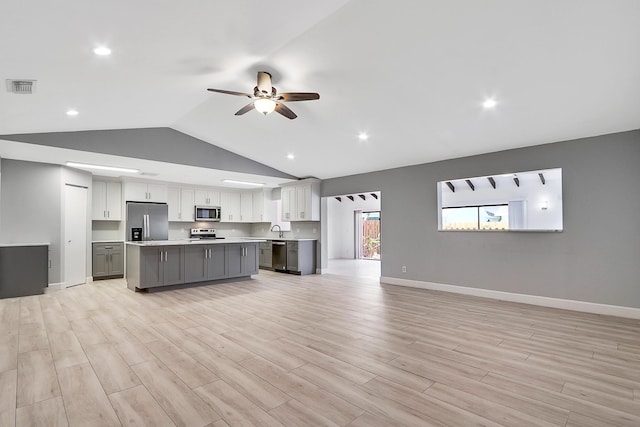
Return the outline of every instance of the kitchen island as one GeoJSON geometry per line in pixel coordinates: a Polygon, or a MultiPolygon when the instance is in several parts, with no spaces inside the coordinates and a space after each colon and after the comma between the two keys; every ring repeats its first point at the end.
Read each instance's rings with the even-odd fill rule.
{"type": "Polygon", "coordinates": [[[135,291],[169,286],[219,281],[230,279],[246,278],[258,273],[258,244],[264,240],[254,239],[222,239],[218,240],[178,240],[134,242],[127,242],[126,261],[126,278],[128,288],[135,291]]]}

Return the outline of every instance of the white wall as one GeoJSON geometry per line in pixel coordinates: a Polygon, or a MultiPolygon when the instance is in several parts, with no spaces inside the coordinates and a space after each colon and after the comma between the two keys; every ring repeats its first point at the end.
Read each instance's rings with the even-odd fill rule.
{"type": "Polygon", "coordinates": [[[362,200],[358,195],[354,195],[354,201],[352,201],[345,196],[341,196],[341,203],[334,197],[327,198],[327,253],[328,259],[353,259],[355,256],[355,247],[354,243],[355,233],[355,219],[354,212],[358,210],[367,211],[380,211],[380,193],[377,191],[378,199],[376,199],[368,193],[360,193],[366,195],[366,200],[362,200]]]}

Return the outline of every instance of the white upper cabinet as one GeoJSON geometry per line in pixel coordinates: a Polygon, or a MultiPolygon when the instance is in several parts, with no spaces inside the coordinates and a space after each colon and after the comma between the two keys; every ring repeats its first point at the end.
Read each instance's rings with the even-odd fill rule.
{"type": "Polygon", "coordinates": [[[168,187],[168,220],[174,222],[193,222],[195,219],[195,213],[194,190],[193,188],[168,187]]]}
{"type": "Polygon", "coordinates": [[[220,206],[221,203],[220,198],[220,192],[215,190],[199,189],[195,189],[195,205],[202,206],[220,206]]]}
{"type": "Polygon", "coordinates": [[[281,192],[281,217],[282,221],[290,221],[295,220],[296,200],[296,196],[295,187],[291,186],[282,187],[281,192]]]}
{"type": "Polygon", "coordinates": [[[282,202],[282,221],[320,221],[320,180],[309,179],[282,186],[281,194],[282,202]]]}
{"type": "Polygon", "coordinates": [[[163,203],[167,203],[167,186],[164,184],[137,182],[125,182],[125,201],[154,202],[163,203]]]}
{"type": "Polygon", "coordinates": [[[221,222],[241,222],[241,197],[239,192],[235,191],[222,191],[220,194],[221,222]]]}
{"type": "Polygon", "coordinates": [[[196,205],[194,197],[195,193],[194,189],[190,188],[181,188],[180,213],[180,221],[186,221],[191,222],[195,221],[195,205],[196,205]]]}
{"type": "Polygon", "coordinates": [[[181,211],[181,201],[180,188],[176,187],[168,187],[168,221],[180,221],[181,211]]]}
{"type": "Polygon", "coordinates": [[[253,215],[253,196],[252,192],[244,192],[240,193],[241,200],[240,205],[241,210],[240,221],[243,222],[254,222],[253,215]]]}
{"type": "Polygon", "coordinates": [[[254,190],[252,194],[253,210],[253,222],[271,222],[273,218],[273,212],[275,207],[271,195],[272,189],[260,189],[258,190],[254,190]]]}
{"type": "Polygon", "coordinates": [[[117,182],[93,181],[92,204],[92,219],[95,220],[120,221],[122,218],[122,193],[121,184],[117,182]]]}

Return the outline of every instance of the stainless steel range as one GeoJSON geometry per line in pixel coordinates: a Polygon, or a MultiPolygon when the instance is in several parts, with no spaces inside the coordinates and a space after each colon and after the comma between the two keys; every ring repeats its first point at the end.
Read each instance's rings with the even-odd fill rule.
{"type": "Polygon", "coordinates": [[[216,237],[216,229],[212,228],[191,228],[190,231],[190,238],[195,239],[224,239],[224,237],[216,237]]]}

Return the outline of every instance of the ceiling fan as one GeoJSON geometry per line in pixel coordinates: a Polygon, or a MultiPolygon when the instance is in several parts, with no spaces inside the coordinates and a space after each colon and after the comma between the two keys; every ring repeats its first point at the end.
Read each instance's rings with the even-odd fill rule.
{"type": "Polygon", "coordinates": [[[294,119],[298,116],[283,103],[286,102],[316,100],[320,97],[318,93],[303,92],[277,93],[276,87],[272,87],[271,76],[268,72],[260,71],[257,75],[257,86],[254,88],[253,95],[246,93],[211,88],[207,89],[209,91],[239,96],[244,96],[252,99],[252,102],[235,113],[235,115],[242,115],[254,109],[266,115],[274,111],[290,119],[294,119]]]}

